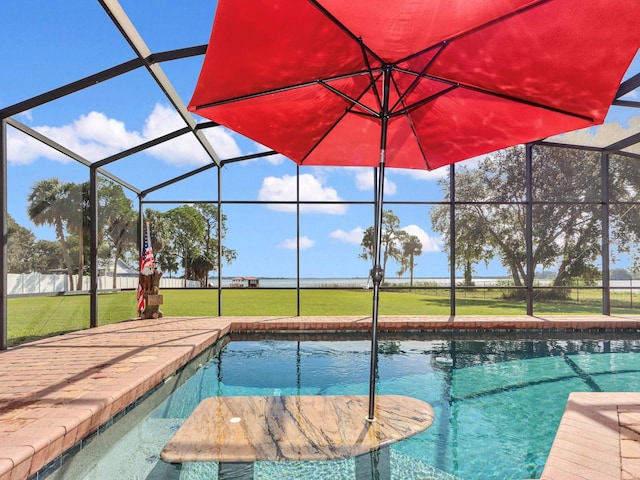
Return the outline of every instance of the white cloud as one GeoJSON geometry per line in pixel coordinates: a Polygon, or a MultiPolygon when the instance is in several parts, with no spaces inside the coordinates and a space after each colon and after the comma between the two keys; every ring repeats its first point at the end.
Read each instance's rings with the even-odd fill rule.
{"type": "MultiPolygon", "coordinates": [[[[360,167],[356,173],[355,178],[356,184],[356,188],[361,191],[374,191],[374,177],[373,172],[370,168],[363,171],[360,167]]],[[[397,187],[395,183],[390,180],[388,176],[385,176],[384,187],[384,196],[393,195],[397,192],[397,187]]]]}
{"type": "MultiPolygon", "coordinates": [[[[145,120],[142,131],[127,130],[125,123],[119,120],[108,117],[102,113],[93,111],[80,117],[69,124],[61,126],[35,126],[34,129],[90,161],[96,161],[181,128],[185,125],[178,113],[166,105],[156,104],[153,110],[145,120]]],[[[207,163],[209,159],[193,135],[186,134],[167,142],[158,145],[146,151],[152,156],[174,165],[201,165],[207,163]]],[[[8,162],[15,164],[29,164],[41,157],[65,163],[70,159],[26,135],[8,128],[8,162]]],[[[210,141],[214,149],[223,158],[238,156],[242,153],[231,131],[220,127],[205,130],[205,135],[210,141]]]]}
{"type": "Polygon", "coordinates": [[[364,229],[358,226],[348,232],[340,229],[334,231],[329,234],[330,238],[332,238],[348,243],[359,245],[361,244],[364,234],[364,229]]]}
{"type": "MultiPolygon", "coordinates": [[[[241,138],[246,141],[244,144],[244,153],[238,154],[241,155],[269,152],[273,150],[257,142],[253,141],[234,132],[228,131],[236,138],[241,138]]],[[[286,162],[293,162],[283,155],[278,153],[252,159],[241,162],[241,166],[247,166],[260,161],[265,161],[270,164],[276,166],[286,162]]],[[[232,157],[230,156],[226,158],[232,157]]]]}
{"type": "Polygon", "coordinates": [[[410,235],[416,236],[420,241],[422,245],[422,249],[423,253],[428,252],[436,252],[440,251],[441,239],[439,238],[432,237],[420,227],[416,225],[412,224],[404,227],[401,230],[405,231],[410,235]]]}
{"type": "MultiPolygon", "coordinates": [[[[292,161],[283,155],[279,153],[267,156],[262,158],[272,165],[279,165],[286,161],[292,161]]],[[[257,153],[271,151],[271,149],[257,142],[253,142],[254,148],[251,150],[257,153]]]]}
{"type": "Polygon", "coordinates": [[[224,127],[216,127],[203,130],[205,136],[209,141],[216,153],[222,158],[232,158],[240,156],[243,154],[235,138],[236,135],[231,131],[224,127]]]}
{"type": "MultiPolygon", "coordinates": [[[[397,194],[398,189],[397,184],[390,179],[397,175],[407,176],[415,180],[422,181],[431,181],[446,177],[448,173],[448,167],[441,167],[434,170],[391,168],[387,168],[385,174],[385,179],[384,192],[385,196],[397,194]]],[[[372,169],[366,169],[355,167],[346,167],[344,168],[354,172],[356,185],[356,188],[361,191],[374,191],[374,177],[372,169]]],[[[475,157],[475,158],[467,160],[464,163],[472,169],[482,157],[475,157]]]]}
{"type": "MultiPolygon", "coordinates": [[[[601,147],[605,147],[639,132],[640,132],[640,116],[633,116],[627,120],[628,128],[616,121],[611,121],[597,127],[591,127],[571,132],[550,137],[546,140],[563,143],[601,147]]],[[[635,144],[625,149],[625,151],[636,153],[640,153],[640,144],[635,144]]]]}
{"type": "Polygon", "coordinates": [[[18,118],[23,118],[28,121],[32,121],[33,119],[32,113],[33,111],[34,110],[31,109],[27,110],[18,114],[17,115],[18,118]]]}
{"type": "MultiPolygon", "coordinates": [[[[297,247],[297,243],[295,238],[284,239],[280,244],[276,245],[280,248],[289,249],[295,250],[297,247]]],[[[316,242],[312,240],[305,236],[301,236],[299,242],[300,240],[300,249],[307,249],[312,247],[316,242]]]]}
{"type": "Polygon", "coordinates": [[[271,155],[269,156],[263,157],[266,161],[272,165],[279,165],[286,161],[292,161],[283,155],[278,153],[278,154],[271,155]]]}
{"type": "MultiPolygon", "coordinates": [[[[92,111],[87,115],[83,115],[77,120],[73,122],[73,129],[68,131],[70,137],[75,134],[84,144],[89,145],[94,144],[103,146],[108,149],[129,148],[148,138],[146,135],[141,136],[138,132],[132,131],[127,131],[124,122],[114,119],[109,118],[102,113],[92,111]]],[[[158,108],[156,107],[152,116],[158,108]]]]}
{"type": "Polygon", "coordinates": [[[415,180],[426,181],[435,180],[446,176],[448,172],[447,167],[441,167],[434,170],[410,169],[404,169],[398,168],[388,169],[387,172],[391,172],[395,175],[401,175],[408,176],[415,180]]]}
{"type": "Polygon", "coordinates": [[[153,111],[151,113],[145,120],[143,128],[143,133],[144,137],[149,138],[157,137],[169,133],[185,126],[184,122],[174,109],[166,105],[157,103],[154,107],[153,111]]]}
{"type": "MultiPolygon", "coordinates": [[[[34,129],[70,150],[91,161],[98,160],[140,143],[144,140],[138,132],[130,132],[126,130],[124,123],[107,117],[103,113],[92,112],[82,116],[70,124],[59,127],[43,126],[34,127],[34,129]]],[[[8,161],[13,164],[29,164],[41,157],[47,158],[63,163],[71,162],[70,158],[23,133],[12,129],[8,129],[8,161]]]]}
{"type": "Polygon", "coordinates": [[[16,165],[25,165],[30,164],[38,158],[45,157],[63,163],[67,163],[73,161],[68,157],[61,154],[42,143],[23,133],[15,130],[12,128],[7,128],[7,157],[8,163],[16,165]]]}
{"type": "MultiPolygon", "coordinates": [[[[121,150],[129,148],[143,142],[144,138],[136,131],[127,131],[123,122],[109,118],[101,113],[93,111],[82,116],[70,124],[59,127],[44,126],[34,127],[34,129],[90,161],[95,161],[112,155],[121,150]]],[[[60,160],[59,156],[44,155],[54,160],[60,160]]]]}
{"type": "MultiPolygon", "coordinates": [[[[296,201],[296,176],[285,175],[279,178],[271,176],[264,178],[257,198],[261,201],[296,201]]],[[[336,190],[331,187],[325,186],[316,178],[310,174],[300,174],[300,201],[340,201],[341,199],[336,190]]],[[[309,204],[300,206],[300,212],[307,213],[343,214],[347,211],[347,206],[343,204],[328,205],[326,204],[309,204]]],[[[296,212],[296,204],[273,204],[268,207],[276,211],[296,212]]]]}
{"type": "MultiPolygon", "coordinates": [[[[149,154],[170,164],[195,166],[209,163],[209,158],[193,135],[187,134],[163,143],[148,150],[149,154]]],[[[184,122],[175,110],[166,105],[156,104],[153,111],[145,121],[143,132],[144,140],[150,140],[184,127],[184,122]]],[[[241,151],[230,131],[221,127],[205,129],[204,134],[221,158],[228,158],[241,155],[241,151]]]]}

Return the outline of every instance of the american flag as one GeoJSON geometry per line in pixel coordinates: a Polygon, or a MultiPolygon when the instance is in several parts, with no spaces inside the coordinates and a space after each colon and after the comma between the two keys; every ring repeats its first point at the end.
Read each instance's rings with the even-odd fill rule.
{"type": "MultiPolygon", "coordinates": [[[[146,232],[144,236],[140,262],[140,273],[150,275],[153,271],[155,261],[154,259],[153,250],[150,243],[149,221],[146,225],[146,232]]],[[[146,306],[141,283],[139,281],[137,298],[138,302],[138,314],[140,315],[146,306]]]]}

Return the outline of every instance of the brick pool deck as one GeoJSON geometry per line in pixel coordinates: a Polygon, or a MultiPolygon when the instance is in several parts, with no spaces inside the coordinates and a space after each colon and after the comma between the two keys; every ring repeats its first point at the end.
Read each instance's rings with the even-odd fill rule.
{"type": "MultiPolygon", "coordinates": [[[[58,465],[63,459],[63,454],[87,436],[94,433],[133,403],[229,332],[340,332],[369,331],[370,317],[198,317],[194,318],[164,318],[156,320],[136,320],[75,332],[22,345],[0,353],[0,480],[20,480],[34,477],[45,468],[58,465]]],[[[545,468],[541,478],[545,480],[602,479],[640,479],[640,393],[573,393],[570,397],[545,468]]],[[[487,330],[640,330],[640,315],[634,316],[534,316],[482,317],[386,316],[379,318],[380,331],[487,330]]]]}

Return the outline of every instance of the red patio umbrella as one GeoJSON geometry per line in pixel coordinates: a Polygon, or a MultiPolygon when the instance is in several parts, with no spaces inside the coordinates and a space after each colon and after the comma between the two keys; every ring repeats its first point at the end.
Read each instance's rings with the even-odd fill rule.
{"type": "Polygon", "coordinates": [[[623,76],[640,45],[640,2],[633,0],[291,0],[218,0],[216,15],[204,63],[189,109],[267,146],[303,165],[343,165],[379,167],[376,195],[375,245],[373,279],[372,345],[369,420],[374,420],[374,403],[379,288],[384,275],[380,263],[380,241],[385,167],[433,169],[495,150],[602,123],[623,76]]]}

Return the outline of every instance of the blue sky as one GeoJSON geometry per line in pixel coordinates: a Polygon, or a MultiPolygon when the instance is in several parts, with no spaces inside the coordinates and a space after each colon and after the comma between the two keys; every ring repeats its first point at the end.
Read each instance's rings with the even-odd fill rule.
{"type": "MultiPolygon", "coordinates": [[[[0,3],[0,59],[0,109],[134,58],[134,54],[97,1],[69,0],[62,2],[25,1],[0,3]]],[[[17,120],[45,134],[93,162],[182,126],[162,92],[144,71],[139,70],[16,116],[17,120]]],[[[296,276],[295,211],[289,208],[235,204],[224,208],[229,220],[226,245],[237,250],[238,260],[223,270],[224,276],[243,275],[286,277],[296,276]]],[[[370,264],[358,258],[362,231],[373,223],[372,207],[355,205],[304,206],[301,217],[301,276],[306,277],[366,277],[370,264]]],[[[210,0],[157,1],[121,0],[121,5],[153,53],[207,43],[216,5],[210,0]]],[[[26,197],[35,181],[55,175],[65,181],[82,182],[88,180],[88,169],[8,127],[9,213],[21,224],[31,228],[39,238],[55,238],[51,228],[33,226],[26,215],[26,197]]],[[[223,169],[223,198],[230,200],[295,200],[296,164],[278,155],[248,162],[230,164],[223,169]]],[[[207,163],[189,135],[112,165],[108,171],[143,190],[207,163]]],[[[371,169],[358,168],[300,168],[302,198],[319,200],[370,201],[373,196],[371,169]]],[[[439,236],[431,231],[427,206],[392,206],[403,227],[421,239],[424,251],[414,275],[421,277],[448,277],[447,260],[439,236]]],[[[443,169],[430,172],[387,170],[386,200],[438,200],[443,197],[435,181],[447,173],[443,169]]],[[[216,168],[148,196],[147,200],[215,200],[217,196],[216,168]]],[[[203,56],[163,63],[162,68],[186,104],[193,93],[203,56]]],[[[621,108],[612,109],[606,128],[579,134],[580,140],[599,144],[640,129],[640,119],[621,108]]],[[[221,127],[207,131],[208,138],[223,159],[264,150],[261,146],[221,127]]],[[[476,274],[486,276],[503,275],[506,271],[495,261],[486,269],[480,264],[476,274]]],[[[393,276],[398,266],[390,264],[386,276],[393,276]]],[[[178,205],[150,205],[161,210],[178,205]]],[[[633,72],[640,71],[636,59],[633,72]]]]}

